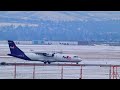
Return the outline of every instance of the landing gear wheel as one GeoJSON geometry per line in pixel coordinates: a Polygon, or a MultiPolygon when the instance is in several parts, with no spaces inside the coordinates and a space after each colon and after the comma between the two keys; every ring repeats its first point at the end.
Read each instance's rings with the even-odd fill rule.
{"type": "Polygon", "coordinates": [[[49,65],[51,62],[48,62],[49,65]]]}
{"type": "Polygon", "coordinates": [[[78,62],[75,63],[78,64],[78,62]]]}
{"type": "Polygon", "coordinates": [[[47,62],[44,62],[45,65],[47,62]]]}

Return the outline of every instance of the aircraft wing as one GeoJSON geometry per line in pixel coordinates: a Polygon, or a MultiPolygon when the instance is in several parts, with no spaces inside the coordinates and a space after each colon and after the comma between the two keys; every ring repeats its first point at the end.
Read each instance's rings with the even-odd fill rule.
{"type": "Polygon", "coordinates": [[[41,52],[37,52],[34,54],[41,55],[48,57],[53,57],[55,53],[47,53],[41,52]]]}
{"type": "Polygon", "coordinates": [[[47,51],[38,51],[30,50],[31,52],[39,55],[45,55],[50,53],[54,53],[53,52],[47,51]]]}
{"type": "Polygon", "coordinates": [[[41,54],[50,53],[64,53],[61,51],[39,51],[29,50],[33,53],[37,53],[41,54]]]}

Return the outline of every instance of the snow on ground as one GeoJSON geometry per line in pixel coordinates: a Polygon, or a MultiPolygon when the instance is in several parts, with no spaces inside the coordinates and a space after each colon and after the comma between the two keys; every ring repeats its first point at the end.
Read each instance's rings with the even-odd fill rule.
{"type": "MultiPolygon", "coordinates": [[[[80,79],[81,76],[83,80],[84,79],[109,79],[109,75],[110,67],[106,67],[92,66],[83,66],[82,69],[82,76],[81,73],[81,67],[77,66],[64,66],[63,69],[63,76],[61,73],[62,67],[60,66],[36,66],[35,69],[35,74],[34,79],[62,79],[60,78],[67,79],[80,79]]],[[[17,66],[16,69],[16,79],[33,79],[33,66],[17,66]]],[[[14,71],[15,73],[14,69],[15,70],[14,66],[0,66],[0,79],[13,79],[15,78],[15,74],[14,71]]],[[[118,72],[120,75],[120,69],[119,67],[118,72]]]]}
{"type": "MultiPolygon", "coordinates": [[[[35,79],[61,79],[62,75],[61,77],[61,67],[59,66],[36,66],[35,73],[35,79]]],[[[107,67],[83,67],[82,78],[85,79],[109,79],[109,68],[107,67]]],[[[16,69],[16,78],[21,79],[32,79],[33,77],[33,67],[31,66],[17,66],[16,69]]],[[[75,67],[65,66],[67,67],[63,67],[63,79],[79,79],[81,77],[80,72],[80,67],[75,67]]],[[[14,69],[15,71],[14,66],[1,66],[0,71],[1,72],[0,75],[0,79],[14,79],[14,75],[15,75],[14,71],[14,69]]]]}
{"type": "MultiPolygon", "coordinates": [[[[79,55],[83,60],[80,64],[103,64],[120,65],[120,47],[118,46],[76,46],[78,45],[74,46],[56,45],[17,45],[19,48],[26,52],[30,52],[30,50],[39,51],[62,51],[65,53],[71,53],[79,55]]],[[[85,79],[109,79],[109,73],[110,67],[89,66],[88,66],[84,66],[83,68],[82,66],[83,71],[82,74],[82,78],[85,79]]],[[[36,66],[35,71],[35,79],[61,79],[61,66],[36,66]]],[[[37,62],[27,61],[20,59],[12,57],[3,57],[6,56],[9,52],[9,50],[8,45],[0,45],[0,62],[8,62],[25,63],[43,63],[41,62],[37,62]]],[[[82,67],[74,66],[64,66],[63,69],[63,79],[78,79],[81,77],[80,72],[80,68],[82,67]]],[[[27,66],[17,66],[16,69],[16,78],[21,79],[21,78],[26,79],[34,78],[33,77],[33,67],[27,66]]],[[[0,66],[0,78],[2,79],[6,79],[6,78],[10,79],[11,77],[13,80],[14,76],[14,66],[0,66]]],[[[118,74],[120,71],[120,67],[118,70],[118,74]]]]}
{"type": "MultiPolygon", "coordinates": [[[[60,52],[72,54],[75,54],[79,56],[84,59],[120,59],[120,46],[104,46],[100,45],[96,46],[87,46],[69,45],[71,46],[65,45],[17,45],[19,48],[25,52],[48,52],[48,51],[51,52],[60,52]]],[[[8,45],[3,45],[5,44],[1,45],[0,46],[0,55],[3,56],[7,55],[8,52],[9,54],[9,50],[8,45]]]]}
{"type": "Polygon", "coordinates": [[[35,24],[33,24],[27,23],[29,24],[17,23],[10,23],[2,22],[4,23],[0,22],[0,26],[9,26],[13,25],[14,27],[23,26],[28,26],[37,27],[39,25],[35,24]]]}

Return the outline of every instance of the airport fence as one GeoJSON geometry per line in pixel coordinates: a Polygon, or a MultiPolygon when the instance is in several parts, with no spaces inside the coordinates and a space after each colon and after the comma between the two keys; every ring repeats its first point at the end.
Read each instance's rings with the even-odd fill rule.
{"type": "Polygon", "coordinates": [[[119,73],[120,75],[120,66],[118,65],[104,65],[97,64],[99,65],[92,64],[94,65],[88,64],[45,64],[47,65],[43,64],[39,64],[35,63],[37,64],[25,63],[9,63],[5,65],[1,65],[0,68],[0,79],[118,79],[120,78],[119,73]]]}

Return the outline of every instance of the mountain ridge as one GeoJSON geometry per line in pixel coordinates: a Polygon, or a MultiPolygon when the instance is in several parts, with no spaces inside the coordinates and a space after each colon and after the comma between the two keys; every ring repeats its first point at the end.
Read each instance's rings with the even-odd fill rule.
{"type": "Polygon", "coordinates": [[[1,11],[0,14],[0,36],[1,36],[0,40],[9,40],[7,39],[16,40],[61,40],[84,41],[93,41],[91,40],[98,41],[120,41],[120,12],[108,12],[100,11],[102,12],[92,11],[1,11]]]}

